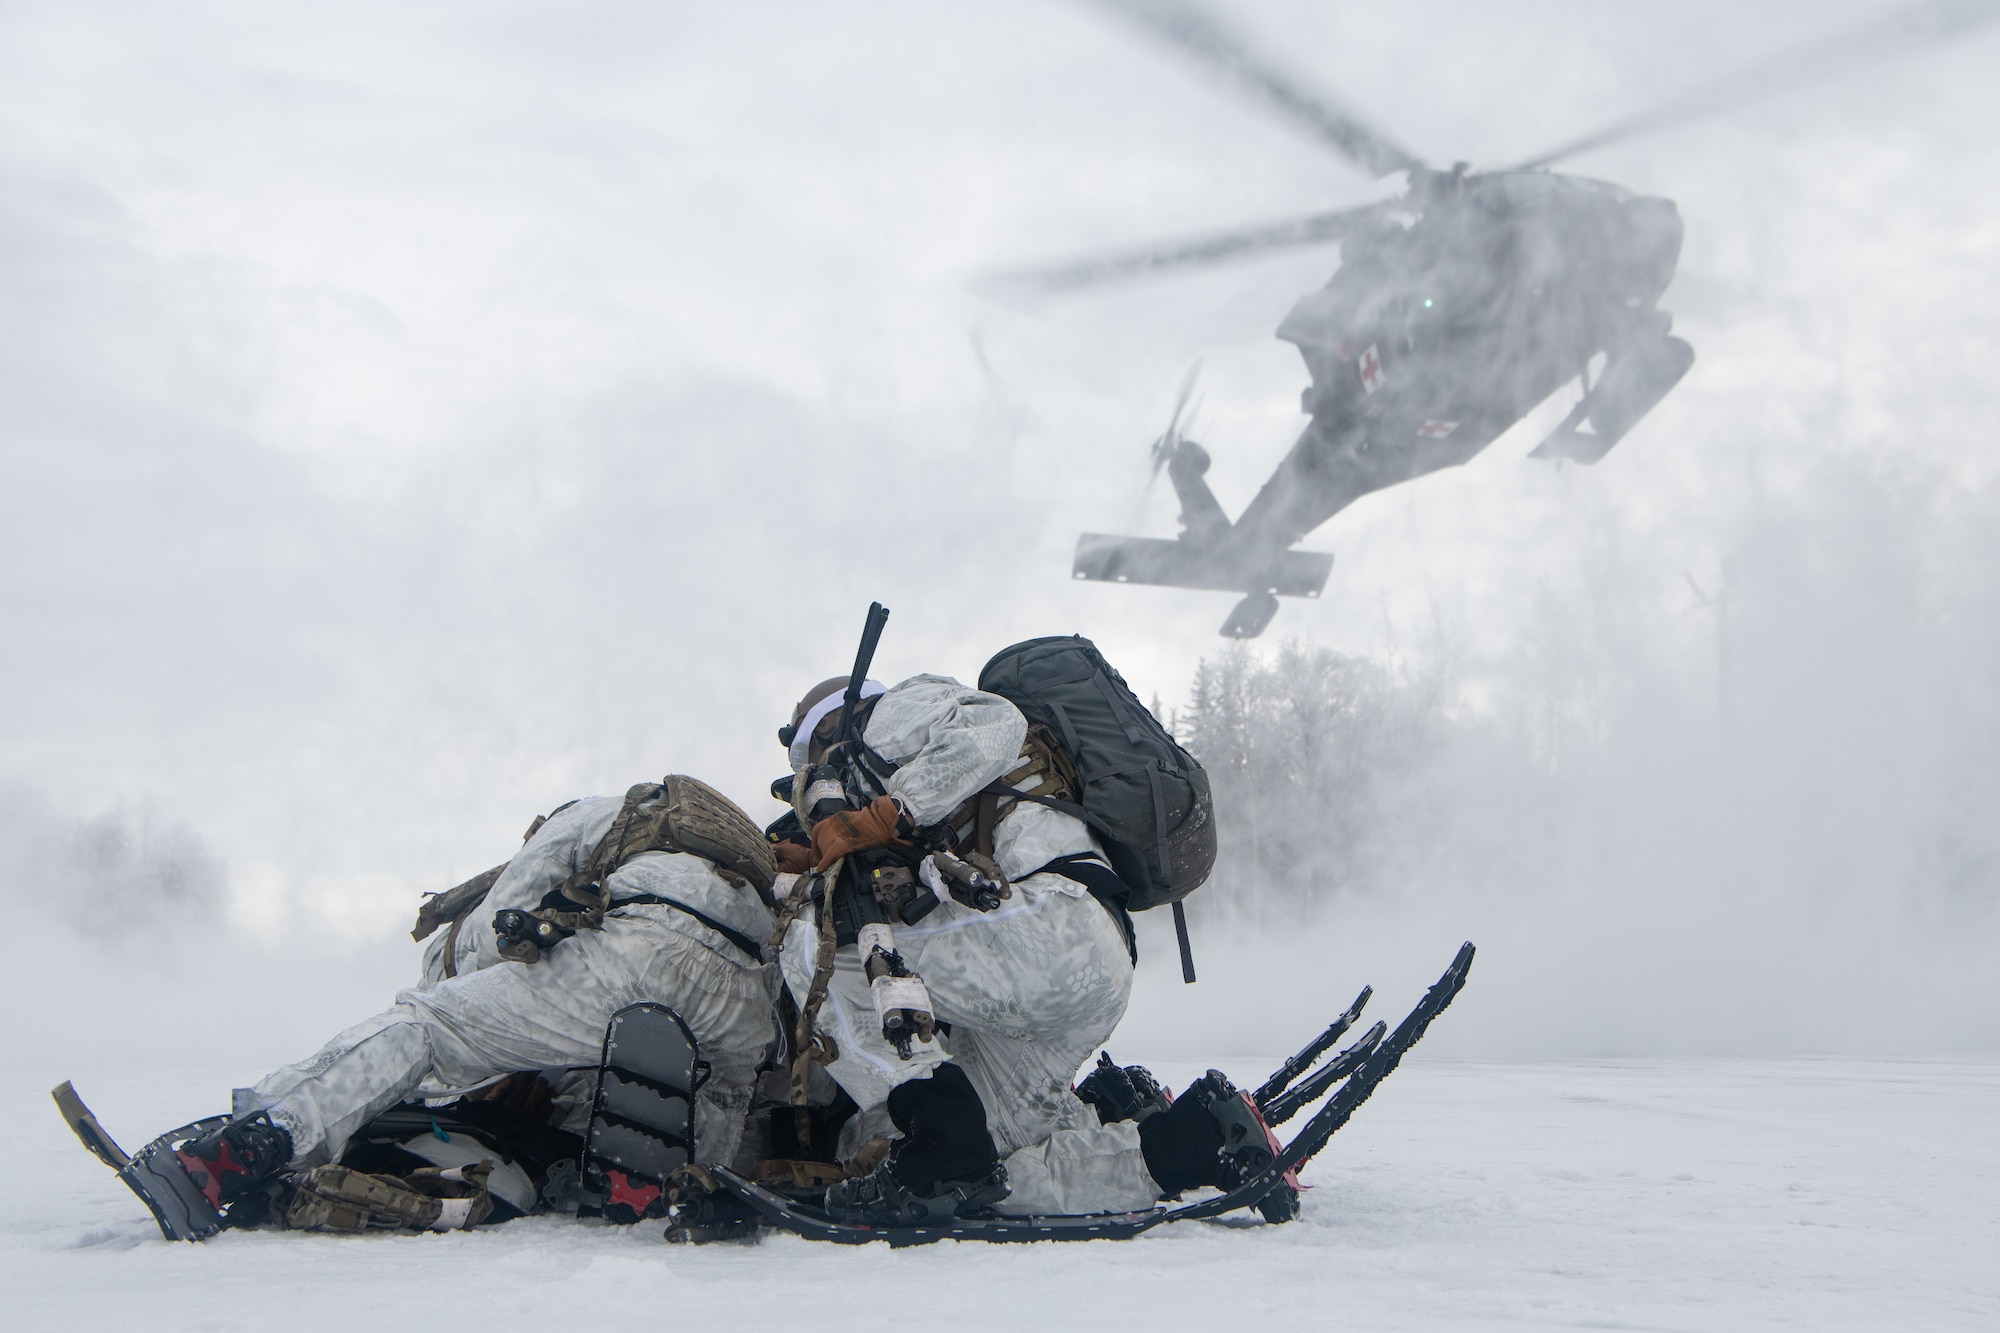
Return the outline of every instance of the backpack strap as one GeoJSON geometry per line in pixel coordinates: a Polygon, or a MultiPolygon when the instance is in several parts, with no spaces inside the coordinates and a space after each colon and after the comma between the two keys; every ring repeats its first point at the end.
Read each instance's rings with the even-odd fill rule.
{"type": "Polygon", "coordinates": [[[634,825],[647,812],[646,808],[663,802],[668,792],[663,784],[641,783],[629,788],[613,823],[586,859],[544,903],[534,915],[574,931],[581,928],[598,929],[610,904],[609,891],[604,882],[618,867],[639,851],[653,848],[628,847],[634,825]],[[550,901],[559,897],[576,910],[567,912],[550,901]]]}
{"type": "Polygon", "coordinates": [[[1094,851],[1057,857],[1030,874],[1051,873],[1080,884],[1111,914],[1125,940],[1132,963],[1137,965],[1136,930],[1131,916],[1124,905],[1131,888],[1094,851]]]}
{"type": "Polygon", "coordinates": [[[645,905],[664,905],[684,913],[722,936],[735,947],[761,965],[765,960],[763,948],[754,939],[683,902],[661,895],[643,894],[618,900],[613,910],[645,905]]]}

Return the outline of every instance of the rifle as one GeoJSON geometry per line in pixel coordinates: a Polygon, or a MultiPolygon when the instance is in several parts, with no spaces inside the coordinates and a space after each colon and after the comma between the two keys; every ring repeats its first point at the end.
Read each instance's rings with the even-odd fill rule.
{"type": "Polygon", "coordinates": [[[842,722],[836,744],[844,743],[852,738],[862,685],[867,677],[881,634],[889,615],[888,609],[878,602],[871,602],[864,625],[864,629],[844,698],[842,722]]]}

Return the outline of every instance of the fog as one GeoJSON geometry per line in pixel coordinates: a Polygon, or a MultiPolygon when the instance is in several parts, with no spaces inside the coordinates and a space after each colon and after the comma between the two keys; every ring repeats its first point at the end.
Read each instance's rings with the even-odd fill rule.
{"type": "MultiPolygon", "coordinates": [[[[1057,301],[1005,304],[977,294],[983,269],[1374,199],[1383,189],[1184,60],[1085,4],[1007,5],[12,4],[0,18],[0,866],[19,962],[9,970],[10,1041],[36,1058],[168,1041],[203,1009],[232,1008],[251,1068],[303,1052],[414,973],[416,900],[504,857],[535,812],[675,770],[704,776],[768,819],[778,724],[805,685],[845,668],[870,598],[894,609],[875,674],[975,673],[992,650],[1034,633],[1087,633],[1163,711],[1185,710],[1230,596],[1071,583],[1068,554],[1079,530],[1172,534],[1174,505],[1145,464],[1187,366],[1204,360],[1198,437],[1234,515],[1297,435],[1304,368],[1270,330],[1338,261],[1334,246],[1057,301]]],[[[1567,164],[1679,203],[1688,239],[1666,307],[1700,356],[1687,381],[1593,469],[1523,459],[1568,404],[1554,401],[1467,466],[1363,499],[1304,543],[1338,556],[1324,596],[1287,604],[1262,644],[1358,660],[1424,720],[1356,768],[1351,809],[1274,868],[1235,840],[1194,908],[1202,983],[1181,989],[1161,921],[1143,921],[1142,984],[1122,1040],[1154,1050],[1272,1049],[1370,979],[1398,1003],[1473,937],[1482,961],[1436,1048],[1460,1056],[1992,1049],[1999,734],[1993,352],[2000,343],[2000,101],[1990,32],[1567,164]]],[[[1433,162],[1503,163],[1872,14],[1879,3],[1242,3],[1217,7],[1309,84],[1335,92],[1433,162]]]]}

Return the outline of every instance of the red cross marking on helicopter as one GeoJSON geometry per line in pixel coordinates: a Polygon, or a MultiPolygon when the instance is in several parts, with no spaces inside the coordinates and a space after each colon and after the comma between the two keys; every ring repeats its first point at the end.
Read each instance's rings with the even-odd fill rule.
{"type": "Polygon", "coordinates": [[[1425,420],[1418,428],[1416,434],[1423,438],[1443,438],[1449,436],[1456,428],[1458,421],[1432,418],[1425,420]]]}
{"type": "Polygon", "coordinates": [[[1371,394],[1381,387],[1384,380],[1384,374],[1377,346],[1371,344],[1360,356],[1358,369],[1365,391],[1371,394]]]}

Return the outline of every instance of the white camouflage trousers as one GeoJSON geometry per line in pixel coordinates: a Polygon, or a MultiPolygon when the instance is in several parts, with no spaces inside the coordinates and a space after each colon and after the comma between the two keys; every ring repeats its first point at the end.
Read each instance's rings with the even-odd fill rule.
{"type": "MultiPolygon", "coordinates": [[[[1149,1206],[1159,1193],[1146,1171],[1134,1125],[1099,1126],[1094,1110],[1077,1099],[1070,1086],[1082,1063],[1106,1041],[1126,1010],[1133,974],[1122,932],[1107,910],[1070,880],[1044,873],[1014,884],[1014,896],[990,914],[945,901],[915,925],[894,927],[896,949],[925,982],[936,1014],[952,1031],[905,1062],[883,1038],[856,948],[841,947],[817,1027],[832,1038],[839,1055],[827,1070],[865,1111],[882,1106],[892,1088],[949,1060],[963,1068],[986,1106],[990,1128],[1008,1169],[1013,1191],[999,1209],[1012,1213],[1118,1211],[1149,1206]]],[[[816,927],[809,912],[789,928],[783,955],[784,978],[798,1001],[807,996],[817,944],[816,927]]]]}
{"type": "Polygon", "coordinates": [[[663,905],[614,908],[600,930],[579,932],[531,964],[505,962],[397,994],[394,1006],[343,1031],[311,1058],[273,1072],[256,1085],[257,1100],[292,1137],[295,1169],[336,1160],[353,1133],[375,1116],[409,1097],[427,1078],[452,1089],[468,1087],[500,1074],[529,1070],[598,1066],[607,1022],[618,1009],[644,1000],[668,1005],[689,1024],[714,1072],[697,1097],[696,1128],[699,1160],[728,1164],[741,1140],[756,1070],[773,1043],[774,968],[750,968],[724,958],[678,928],[682,915],[663,905]]]}

